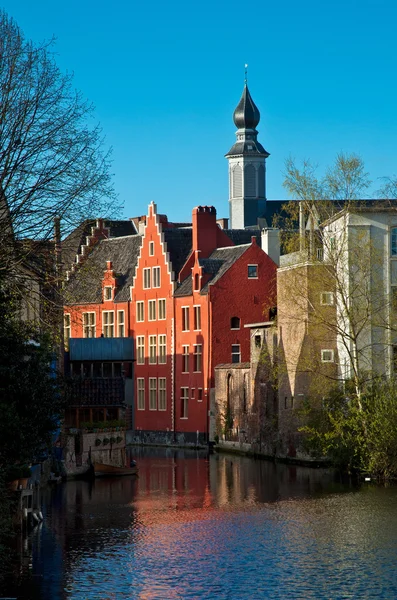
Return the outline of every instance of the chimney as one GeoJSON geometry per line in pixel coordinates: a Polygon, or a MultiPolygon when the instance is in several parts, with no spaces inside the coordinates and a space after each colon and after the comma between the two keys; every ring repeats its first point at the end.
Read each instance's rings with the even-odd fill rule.
{"type": "Polygon", "coordinates": [[[279,229],[275,228],[267,228],[262,230],[261,239],[261,243],[262,249],[279,267],[280,259],[280,248],[279,229]]]}
{"type": "Polygon", "coordinates": [[[193,236],[192,243],[192,251],[200,250],[200,257],[204,258],[208,257],[217,246],[217,236],[218,226],[216,220],[216,209],[212,206],[198,206],[193,209],[192,214],[192,232],[193,236]]]}

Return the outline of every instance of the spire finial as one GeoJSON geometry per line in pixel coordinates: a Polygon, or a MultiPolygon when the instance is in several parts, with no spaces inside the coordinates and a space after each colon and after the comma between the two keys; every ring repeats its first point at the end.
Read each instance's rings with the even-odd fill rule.
{"type": "Polygon", "coordinates": [[[247,77],[248,69],[248,65],[249,64],[245,63],[245,79],[244,81],[246,86],[247,84],[247,77]]]}

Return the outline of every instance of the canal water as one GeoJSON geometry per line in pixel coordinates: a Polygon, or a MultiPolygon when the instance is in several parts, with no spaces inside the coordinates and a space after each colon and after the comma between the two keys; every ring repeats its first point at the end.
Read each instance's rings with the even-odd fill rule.
{"type": "Polygon", "coordinates": [[[44,521],[22,544],[20,584],[7,591],[9,596],[37,600],[131,599],[142,600],[208,599],[224,600],[297,599],[397,598],[397,487],[388,488],[365,484],[357,487],[341,482],[327,470],[281,465],[246,458],[214,454],[208,457],[197,452],[153,449],[137,450],[135,454],[139,469],[139,477],[66,482],[46,491],[43,500],[44,521]]]}

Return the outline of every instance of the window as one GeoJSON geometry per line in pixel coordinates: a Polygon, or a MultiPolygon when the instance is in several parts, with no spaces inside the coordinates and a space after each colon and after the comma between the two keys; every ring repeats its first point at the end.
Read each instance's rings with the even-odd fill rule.
{"type": "Polygon", "coordinates": [[[198,402],[202,402],[203,398],[203,392],[202,388],[198,388],[197,400],[198,402]]]}
{"type": "Polygon", "coordinates": [[[184,387],[182,388],[181,389],[181,419],[187,419],[188,417],[188,405],[189,393],[189,389],[188,387],[184,387]]]}
{"type": "Polygon", "coordinates": [[[256,334],[255,337],[255,346],[256,348],[260,348],[261,346],[261,336],[260,334],[256,334]]]}
{"type": "Polygon", "coordinates": [[[155,242],[151,241],[149,243],[149,256],[154,256],[154,243],[155,242]]]}
{"type": "Polygon", "coordinates": [[[159,299],[158,302],[158,319],[161,320],[165,320],[166,318],[166,300],[164,299],[159,299]]]}
{"type": "Polygon", "coordinates": [[[334,296],[332,292],[322,292],[321,295],[321,305],[333,305],[334,303],[334,296]]]}
{"type": "Polygon", "coordinates": [[[143,287],[144,289],[148,289],[151,288],[151,269],[149,268],[144,268],[143,271],[143,287]]]}
{"type": "Polygon", "coordinates": [[[156,300],[149,300],[148,303],[148,320],[151,321],[155,321],[156,319],[156,300]]]}
{"type": "Polygon", "coordinates": [[[144,410],[145,408],[145,382],[144,378],[137,378],[137,409],[140,410],[144,410]]]}
{"type": "Polygon", "coordinates": [[[201,330],[201,307],[199,306],[194,306],[194,330],[201,330]]]}
{"type": "Polygon", "coordinates": [[[198,344],[194,345],[194,372],[201,372],[202,368],[202,344],[198,344]]]}
{"type": "Polygon", "coordinates": [[[191,391],[191,399],[194,400],[195,398],[195,388],[192,388],[191,391]]]}
{"type": "Polygon", "coordinates": [[[248,278],[258,278],[258,265],[248,265],[248,278]]]}
{"type": "Polygon", "coordinates": [[[136,318],[137,322],[143,322],[144,320],[144,302],[142,301],[137,301],[136,304],[136,318]]]}
{"type": "Polygon", "coordinates": [[[392,228],[391,233],[391,256],[397,256],[397,228],[392,228]]]}
{"type": "Polygon", "coordinates": [[[230,324],[231,329],[240,329],[240,318],[238,317],[232,317],[231,320],[231,326],[230,324]]]}
{"type": "Polygon", "coordinates": [[[95,313],[93,312],[87,312],[82,314],[83,320],[83,337],[86,338],[91,338],[95,337],[95,313]]]}
{"type": "Polygon", "coordinates": [[[102,313],[103,325],[103,331],[104,337],[114,337],[114,311],[103,311],[102,313]]]}
{"type": "Polygon", "coordinates": [[[64,317],[64,339],[65,349],[68,350],[69,348],[69,340],[71,337],[71,318],[70,314],[65,314],[64,317]]]}
{"type": "Polygon", "coordinates": [[[158,381],[158,409],[164,411],[166,410],[166,378],[159,378],[158,381]]]}
{"type": "Polygon", "coordinates": [[[285,396],[284,399],[284,409],[287,409],[288,405],[288,397],[285,396]]]}
{"type": "Polygon", "coordinates": [[[145,337],[143,336],[137,336],[136,341],[137,365],[138,364],[145,364],[145,337]]]}
{"type": "Polygon", "coordinates": [[[112,299],[112,287],[110,286],[105,286],[104,289],[103,293],[104,301],[111,301],[112,299]]]}
{"type": "Polygon", "coordinates": [[[159,288],[161,284],[161,277],[160,272],[161,274],[160,267],[158,266],[154,267],[153,268],[153,287],[155,288],[159,288]]]}
{"type": "Polygon", "coordinates": [[[200,278],[199,274],[196,273],[194,276],[194,289],[195,291],[199,291],[200,289],[200,278]]]}
{"type": "Polygon", "coordinates": [[[158,363],[161,364],[166,364],[166,335],[161,333],[158,337],[159,352],[158,357],[158,363]]]}
{"type": "Polygon", "coordinates": [[[182,307],[182,331],[189,331],[189,307],[182,307]]]}
{"type": "Polygon", "coordinates": [[[104,362],[102,366],[103,377],[106,378],[112,378],[112,363],[108,362],[104,362]]]}
{"type": "Polygon", "coordinates": [[[150,335],[149,338],[149,364],[156,364],[157,360],[157,339],[156,335],[150,335]]]}
{"type": "Polygon", "coordinates": [[[334,360],[334,351],[330,349],[325,349],[321,350],[321,361],[324,362],[333,362],[334,360]]]}
{"type": "Polygon", "coordinates": [[[117,312],[118,326],[118,337],[124,337],[125,335],[125,329],[124,314],[124,310],[117,312]]]}
{"type": "Polygon", "coordinates": [[[232,345],[232,363],[239,363],[241,362],[240,345],[236,344],[237,345],[232,345]]]}
{"type": "Polygon", "coordinates": [[[149,410],[157,410],[157,379],[155,378],[150,377],[149,380],[149,410]]]}
{"type": "Polygon", "coordinates": [[[189,371],[189,347],[188,345],[184,345],[183,347],[182,345],[182,372],[184,373],[188,373],[189,371]]]}

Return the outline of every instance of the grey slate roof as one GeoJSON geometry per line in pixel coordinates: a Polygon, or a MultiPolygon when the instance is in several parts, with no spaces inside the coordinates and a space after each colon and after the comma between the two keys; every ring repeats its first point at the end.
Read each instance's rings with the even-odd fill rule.
{"type": "Polygon", "coordinates": [[[118,284],[115,298],[116,302],[126,301],[130,298],[129,289],[132,284],[143,236],[139,235],[130,235],[101,241],[95,246],[87,259],[71,276],[65,287],[65,304],[102,303],[102,281],[104,272],[106,268],[106,261],[112,261],[112,268],[118,276],[118,284]]]}
{"type": "Polygon", "coordinates": [[[244,141],[239,141],[235,143],[225,156],[227,157],[243,155],[254,156],[260,155],[266,158],[270,155],[264,148],[257,140],[248,140],[244,141]]]}
{"type": "MultiPolygon", "coordinates": [[[[76,255],[80,253],[81,246],[85,245],[87,236],[91,235],[91,230],[96,224],[96,220],[85,220],[62,241],[62,260],[65,270],[69,270],[72,265],[76,262],[76,255]]],[[[134,224],[131,220],[105,220],[104,225],[110,229],[110,238],[136,234],[136,230],[134,224]]]]}
{"type": "Polygon", "coordinates": [[[169,253],[173,269],[177,278],[179,272],[185,263],[192,249],[192,228],[190,227],[178,228],[163,229],[164,238],[167,244],[167,250],[169,253]]]}
{"type": "MultiPolygon", "coordinates": [[[[250,243],[242,245],[216,249],[207,259],[199,259],[199,263],[202,267],[205,273],[211,275],[211,277],[207,283],[203,286],[200,293],[203,295],[208,293],[209,285],[216,283],[223,275],[249,247],[250,243]]],[[[192,294],[192,277],[188,276],[180,285],[175,292],[175,296],[186,296],[192,294]]]]}
{"type": "Polygon", "coordinates": [[[252,99],[247,84],[245,84],[242,95],[233,115],[234,122],[237,128],[241,129],[246,128],[251,129],[255,129],[260,120],[260,113],[252,99]]]}

